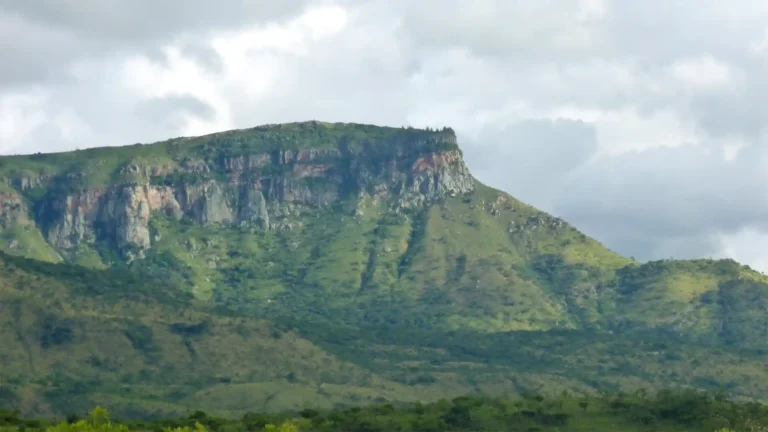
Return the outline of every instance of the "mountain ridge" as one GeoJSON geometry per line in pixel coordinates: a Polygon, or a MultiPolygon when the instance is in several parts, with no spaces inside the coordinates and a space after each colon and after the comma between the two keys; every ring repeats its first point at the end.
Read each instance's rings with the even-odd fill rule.
{"type": "Polygon", "coordinates": [[[273,210],[278,216],[293,211],[292,205],[324,206],[356,188],[361,192],[380,193],[390,187],[411,188],[400,192],[400,207],[419,204],[408,199],[433,199],[445,194],[472,190],[472,181],[464,165],[452,131],[430,132],[412,129],[376,128],[383,135],[360,134],[357,125],[307,122],[224,132],[193,138],[180,138],[152,144],[113,148],[102,148],[48,155],[17,156],[0,159],[0,173],[5,183],[0,209],[0,223],[4,226],[38,223],[46,240],[56,252],[69,254],[83,243],[93,242],[98,224],[117,227],[114,233],[105,233],[120,251],[131,258],[150,246],[148,223],[151,212],[160,210],[177,219],[189,215],[200,224],[257,222],[268,229],[270,224],[266,202],[287,205],[273,210]],[[400,178],[392,178],[373,184],[373,175],[406,174],[400,178]],[[370,153],[375,157],[387,157],[389,166],[379,166],[373,158],[359,157],[370,153]],[[410,164],[410,173],[397,164],[410,164]],[[226,191],[226,185],[238,190],[226,191]]]}
{"type": "Polygon", "coordinates": [[[214,393],[220,410],[239,413],[238,397],[269,404],[258,391],[284,395],[268,409],[292,409],[299,400],[353,404],[380,398],[402,401],[434,398],[438,394],[519,392],[541,386],[550,390],[655,387],[670,381],[682,385],[739,387],[740,395],[761,395],[761,351],[768,329],[761,311],[768,307],[768,277],[730,260],[657,261],[639,264],[610,250],[563,221],[479,182],[468,172],[453,129],[425,130],[336,123],[305,122],[266,126],[149,144],[0,158],[0,250],[8,287],[0,296],[0,303],[29,317],[5,322],[16,348],[0,355],[15,359],[17,374],[13,400],[22,405],[27,392],[40,409],[62,410],[58,397],[77,394],[78,379],[98,377],[107,384],[90,390],[131,411],[147,404],[159,409],[160,393],[173,391],[151,380],[177,362],[201,375],[169,374],[180,381],[171,410],[177,410],[214,393]],[[234,329],[228,320],[239,320],[244,328],[284,327],[306,351],[293,374],[273,364],[292,350],[291,345],[242,337],[222,346],[209,336],[234,329]],[[230,376],[216,383],[223,370],[246,370],[245,357],[232,358],[228,351],[239,345],[270,346],[276,354],[259,353],[267,364],[264,375],[230,376]],[[59,366],[30,370],[22,358],[43,359],[66,347],[91,353],[98,359],[89,366],[59,357],[59,366]],[[131,290],[177,293],[187,299],[182,307],[163,297],[149,296],[129,303],[142,324],[137,331],[121,302],[129,300],[131,290]],[[103,368],[127,357],[138,375],[123,382],[120,372],[103,368]],[[151,395],[115,400],[122,390],[150,385],[151,395]],[[121,343],[110,351],[98,328],[110,327],[121,343]],[[46,383],[64,383],[67,390],[45,397],[46,383]],[[195,315],[179,322],[176,334],[165,315],[195,315]],[[340,379],[344,367],[360,372],[355,378],[340,379]],[[199,348],[185,331],[202,331],[199,348]],[[336,382],[333,397],[318,388],[336,382]],[[152,334],[164,343],[143,347],[152,334]],[[697,361],[701,370],[687,370],[681,365],[697,361]],[[717,363],[734,368],[719,371],[717,363]],[[102,294],[115,291],[116,300],[102,294]]]}
{"type": "MultiPolygon", "coordinates": [[[[171,271],[196,297],[270,316],[273,301],[285,301],[312,314],[312,302],[327,301],[326,309],[347,313],[356,308],[366,309],[371,316],[351,318],[353,322],[410,320],[417,313],[431,314],[420,325],[456,328],[466,326],[490,331],[576,327],[604,321],[599,309],[622,307],[617,301],[627,293],[613,287],[618,270],[635,264],[558,219],[477,181],[466,167],[453,129],[427,130],[312,121],[256,127],[118,148],[110,147],[55,154],[0,158],[0,183],[6,183],[0,199],[0,251],[54,262],[63,261],[95,268],[128,265],[171,271]],[[308,290],[320,294],[319,298],[305,298],[308,290]],[[246,257],[262,261],[255,267],[246,257]]],[[[700,294],[712,288],[716,278],[705,280],[670,278],[671,283],[700,294]],[[710,288],[696,291],[687,285],[701,282],[710,288]]],[[[765,282],[763,277],[746,269],[738,276],[765,282]]],[[[670,302],[686,297],[670,295],[670,302]]]]}

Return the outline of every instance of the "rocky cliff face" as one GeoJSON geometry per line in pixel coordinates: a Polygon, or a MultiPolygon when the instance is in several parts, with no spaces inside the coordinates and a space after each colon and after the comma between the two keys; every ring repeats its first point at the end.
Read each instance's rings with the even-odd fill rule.
{"type": "Polygon", "coordinates": [[[14,226],[21,226],[25,227],[31,224],[29,217],[29,210],[26,202],[20,194],[15,192],[6,192],[4,193],[0,193],[0,226],[4,229],[8,229],[14,226]]]}
{"type": "MultiPolygon", "coordinates": [[[[103,241],[115,246],[126,259],[141,258],[152,245],[149,222],[155,215],[177,219],[188,218],[198,224],[253,225],[265,230],[292,229],[292,218],[309,209],[328,207],[345,198],[359,199],[371,196],[386,200],[394,211],[417,207],[448,196],[470,192],[474,187],[474,181],[465,165],[452,133],[432,133],[392,129],[386,139],[366,139],[354,144],[348,134],[315,139],[313,144],[289,143],[285,145],[304,148],[282,149],[275,145],[267,151],[215,140],[220,134],[185,143],[191,151],[167,151],[170,160],[160,164],[145,164],[134,159],[126,160],[111,175],[112,181],[95,186],[78,187],[82,179],[104,166],[95,153],[73,169],[53,175],[25,172],[22,176],[12,172],[6,179],[6,183],[15,187],[16,191],[0,195],[0,223],[3,227],[40,221],[46,240],[63,255],[74,253],[83,245],[103,241]]],[[[266,130],[267,136],[280,138],[280,131],[266,130]]],[[[315,122],[306,126],[309,130],[325,127],[315,122]]],[[[187,150],[182,142],[176,148],[187,150]]],[[[146,153],[152,145],[140,149],[146,153]]]]}

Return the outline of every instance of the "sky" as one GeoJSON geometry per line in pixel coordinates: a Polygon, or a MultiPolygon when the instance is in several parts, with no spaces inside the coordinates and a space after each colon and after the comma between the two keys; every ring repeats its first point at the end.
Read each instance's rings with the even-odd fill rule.
{"type": "Polygon", "coordinates": [[[47,152],[147,142],[272,123],[313,120],[455,128],[469,168],[482,181],[564,219],[619,253],[639,259],[731,257],[768,272],[768,53],[768,3],[763,0],[642,0],[279,0],[163,0],[0,0],[0,154],[47,152]]]}

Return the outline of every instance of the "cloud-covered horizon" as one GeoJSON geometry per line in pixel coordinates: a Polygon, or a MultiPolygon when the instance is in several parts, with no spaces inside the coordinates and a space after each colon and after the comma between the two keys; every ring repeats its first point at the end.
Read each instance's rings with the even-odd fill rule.
{"type": "Polygon", "coordinates": [[[744,0],[728,4],[709,0],[627,2],[618,0],[546,0],[535,2],[480,0],[291,0],[280,2],[233,0],[218,2],[172,0],[161,2],[113,0],[69,2],[0,0],[0,53],[5,61],[0,74],[0,154],[47,152],[108,145],[122,145],[273,123],[312,120],[441,127],[448,124],[457,131],[468,165],[479,179],[567,220],[617,252],[642,260],[662,258],[730,257],[768,271],[768,253],[761,247],[768,234],[768,183],[766,165],[768,110],[768,3],[744,0]]]}

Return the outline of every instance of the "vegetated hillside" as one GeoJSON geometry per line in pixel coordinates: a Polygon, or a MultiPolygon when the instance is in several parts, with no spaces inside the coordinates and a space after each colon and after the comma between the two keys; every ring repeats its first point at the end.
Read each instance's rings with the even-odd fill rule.
{"type": "Polygon", "coordinates": [[[465,166],[452,129],[435,131],[310,122],[262,127],[153,144],[46,155],[0,158],[0,174],[5,176],[5,193],[0,198],[0,221],[5,239],[0,246],[11,253],[48,261],[61,260],[97,268],[131,264],[145,274],[164,276],[193,292],[196,297],[266,317],[299,316],[349,324],[404,324],[418,327],[496,331],[574,328],[599,319],[599,283],[611,280],[615,269],[630,263],[558,220],[474,180],[465,166]],[[566,274],[550,274],[565,267],[566,274]]]}
{"type": "Polygon", "coordinates": [[[131,271],[97,270],[0,255],[0,356],[3,378],[0,388],[0,404],[37,415],[60,415],[83,411],[96,404],[108,407],[121,416],[131,418],[183,415],[196,408],[231,417],[250,411],[272,411],[333,408],[339,406],[391,402],[429,401],[468,394],[505,395],[536,391],[551,395],[565,390],[586,393],[599,389],[630,392],[642,387],[651,391],[674,385],[728,390],[735,397],[761,396],[767,391],[765,351],[695,344],[674,335],[650,334],[621,337],[603,332],[566,330],[542,332],[479,333],[470,329],[449,332],[380,326],[354,328],[320,323],[282,322],[278,325],[199,303],[176,287],[138,277],[131,271]]]}
{"type": "Polygon", "coordinates": [[[691,391],[673,391],[665,390],[656,395],[648,395],[641,392],[629,395],[606,392],[596,395],[576,395],[566,392],[554,396],[531,393],[516,398],[463,397],[426,404],[417,403],[409,405],[377,404],[369,407],[328,410],[303,409],[298,413],[274,413],[250,412],[237,419],[220,418],[198,410],[187,417],[156,419],[152,421],[128,421],[113,418],[107,410],[96,408],[85,417],[70,417],[68,422],[45,419],[22,418],[18,414],[0,409],[0,428],[15,430],[35,429],[49,432],[90,431],[148,431],[171,430],[178,432],[220,432],[234,430],[292,432],[382,432],[401,431],[416,432],[521,431],[592,431],[596,432],[635,431],[696,431],[719,432],[764,430],[768,424],[768,408],[760,403],[742,403],[725,400],[720,395],[691,391]]]}
{"type": "Polygon", "coordinates": [[[178,289],[138,278],[127,272],[92,270],[61,264],[50,264],[2,255],[0,262],[0,354],[3,381],[0,385],[0,405],[16,407],[25,412],[45,415],[81,412],[94,404],[108,405],[122,415],[182,414],[191,407],[202,407],[226,414],[243,410],[243,404],[265,410],[301,408],[305,404],[329,409],[335,405],[390,400],[413,400],[417,397],[430,398],[401,384],[386,380],[356,365],[342,361],[292,332],[258,319],[244,317],[198,305],[178,289]]]}
{"type": "Polygon", "coordinates": [[[31,410],[63,410],[67,402],[102,400],[141,412],[195,406],[236,413],[257,406],[280,409],[317,404],[364,403],[381,398],[404,401],[470,393],[501,394],[532,389],[658,388],[670,383],[728,389],[741,396],[766,395],[762,347],[768,328],[762,312],[768,302],[768,278],[732,261],[662,261],[640,265],[609,250],[562,221],[476,181],[465,166],[453,131],[310,122],[260,127],[147,145],[0,158],[0,250],[5,250],[2,306],[5,310],[0,358],[8,359],[13,403],[31,410]],[[290,331],[291,338],[274,338],[273,322],[290,331]]]}

